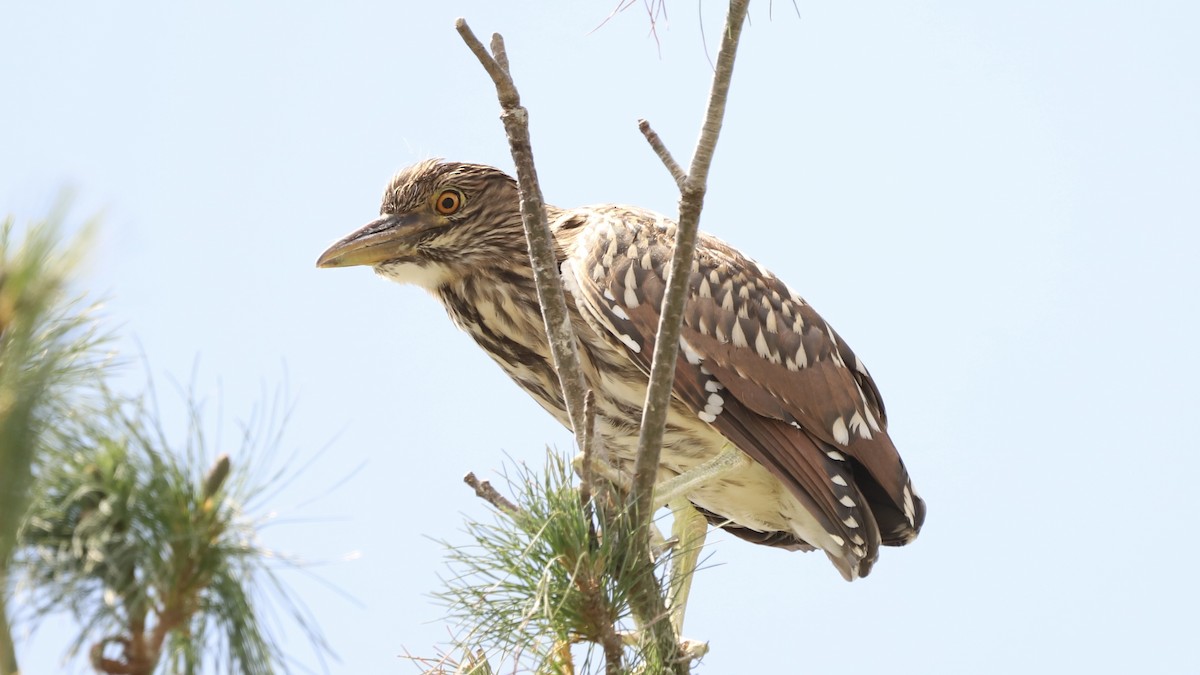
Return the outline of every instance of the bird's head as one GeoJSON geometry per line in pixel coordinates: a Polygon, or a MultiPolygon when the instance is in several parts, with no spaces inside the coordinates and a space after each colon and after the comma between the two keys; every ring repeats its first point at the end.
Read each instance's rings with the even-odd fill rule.
{"type": "Polygon", "coordinates": [[[370,265],[381,275],[401,283],[411,283],[433,290],[468,274],[485,272],[496,265],[511,268],[514,262],[524,260],[527,255],[519,208],[517,184],[511,177],[492,167],[480,165],[428,160],[401,170],[390,182],[384,194],[379,217],[330,246],[318,259],[317,266],[324,268],[370,265]]]}

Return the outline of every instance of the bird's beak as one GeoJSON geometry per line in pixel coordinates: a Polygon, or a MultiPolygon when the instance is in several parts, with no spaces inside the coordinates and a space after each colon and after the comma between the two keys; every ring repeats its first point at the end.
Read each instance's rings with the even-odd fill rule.
{"type": "Polygon", "coordinates": [[[318,268],[329,268],[379,264],[389,260],[402,259],[412,254],[412,235],[420,231],[426,224],[418,214],[409,213],[383,216],[348,235],[332,245],[320,256],[316,264],[318,268]]]}

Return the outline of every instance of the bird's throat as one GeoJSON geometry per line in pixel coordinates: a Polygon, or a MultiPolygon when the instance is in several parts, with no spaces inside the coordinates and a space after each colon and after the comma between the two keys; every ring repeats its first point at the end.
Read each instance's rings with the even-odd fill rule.
{"type": "Polygon", "coordinates": [[[445,265],[437,262],[427,261],[401,261],[383,263],[375,266],[375,272],[379,275],[397,283],[415,285],[430,291],[435,291],[451,282],[453,278],[452,270],[445,265]]]}

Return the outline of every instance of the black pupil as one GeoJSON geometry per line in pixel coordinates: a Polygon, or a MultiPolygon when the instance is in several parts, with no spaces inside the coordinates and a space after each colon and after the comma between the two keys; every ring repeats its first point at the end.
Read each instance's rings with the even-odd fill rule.
{"type": "Polygon", "coordinates": [[[456,204],[456,198],[450,195],[445,195],[441,202],[443,210],[450,210],[454,208],[456,204]]]}

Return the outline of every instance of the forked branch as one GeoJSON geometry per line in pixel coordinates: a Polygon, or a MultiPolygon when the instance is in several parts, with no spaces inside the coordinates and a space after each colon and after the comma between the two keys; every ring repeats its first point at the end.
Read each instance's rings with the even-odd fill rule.
{"type": "MultiPolygon", "coordinates": [[[[630,511],[635,522],[647,523],[654,512],[653,493],[659,465],[664,428],[671,400],[685,297],[698,234],[699,220],[705,194],[707,177],[722,124],[737,48],[750,0],[731,0],[716,65],[703,127],[688,171],[681,185],[680,211],[675,243],[657,329],[649,385],[642,418],[634,480],[629,496],[630,511]]],[[[640,125],[654,149],[678,182],[680,169],[646,123],[640,125]]],[[[636,529],[635,554],[650,555],[649,528],[636,529]]]]}
{"type": "MultiPolygon", "coordinates": [[[[684,172],[646,121],[639,121],[639,127],[676,182],[681,192],[679,219],[674,250],[658,326],[649,385],[642,418],[633,484],[628,499],[627,518],[614,534],[629,543],[628,558],[647,562],[634,568],[632,607],[659,653],[666,656],[673,673],[688,673],[688,658],[680,649],[671,623],[665,620],[666,607],[650,556],[650,521],[653,515],[653,494],[667,414],[670,405],[685,295],[696,244],[708,173],[723,120],[737,48],[750,0],[731,0],[701,134],[688,171],[684,172]]],[[[587,453],[593,440],[584,405],[587,390],[569,317],[531,150],[526,109],[522,107],[508,67],[502,36],[494,35],[490,54],[461,18],[456,23],[457,30],[494,81],[503,112],[502,118],[517,170],[523,220],[545,326],[576,440],[587,453]]]]}

